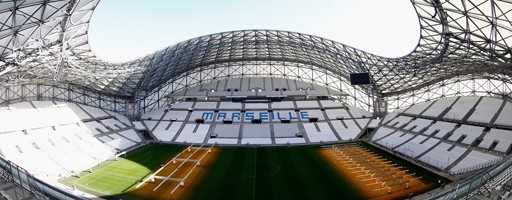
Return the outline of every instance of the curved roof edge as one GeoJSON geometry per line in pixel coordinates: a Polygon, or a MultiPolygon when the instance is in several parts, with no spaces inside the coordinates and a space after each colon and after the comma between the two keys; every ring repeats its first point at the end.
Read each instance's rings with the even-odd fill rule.
{"type": "Polygon", "coordinates": [[[420,27],[420,38],[416,49],[408,55],[400,58],[386,58],[371,54],[328,39],[300,33],[270,30],[244,30],[218,33],[190,39],[138,59],[120,64],[105,63],[93,55],[88,45],[87,32],[91,16],[100,0],[8,1],[0,2],[0,21],[4,24],[0,29],[0,81],[4,84],[38,81],[55,81],[76,85],[107,94],[134,97],[142,91],[151,91],[175,77],[192,70],[224,63],[264,61],[271,62],[291,62],[314,66],[346,78],[349,73],[367,71],[371,73],[375,85],[382,96],[390,96],[417,89],[444,79],[456,76],[498,74],[500,78],[512,76],[512,28],[510,30],[512,14],[512,2],[504,1],[435,1],[415,0],[411,1],[418,16],[420,27]]]}

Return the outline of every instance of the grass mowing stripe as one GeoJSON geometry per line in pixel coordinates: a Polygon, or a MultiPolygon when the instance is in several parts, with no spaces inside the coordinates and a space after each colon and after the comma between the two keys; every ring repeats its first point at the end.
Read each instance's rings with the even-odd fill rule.
{"type": "Polygon", "coordinates": [[[316,152],[320,149],[316,147],[276,147],[254,148],[231,148],[227,147],[222,149],[222,153],[219,155],[217,163],[211,167],[210,176],[205,178],[203,183],[197,188],[196,195],[190,199],[304,199],[362,199],[356,194],[350,194],[355,192],[348,185],[337,180],[341,178],[337,172],[316,152]]]}
{"type": "MultiPolygon", "coordinates": [[[[287,157],[284,150],[283,152],[280,148],[279,150],[273,150],[275,151],[270,150],[266,151],[267,159],[275,163],[278,168],[276,169],[276,173],[273,174],[273,176],[266,179],[269,189],[266,191],[272,191],[270,195],[268,195],[267,199],[293,199],[290,192],[275,192],[275,187],[279,191],[292,191],[288,183],[289,179],[285,175],[286,172],[282,169],[284,165],[282,157],[287,157]]],[[[297,199],[299,198],[294,198],[297,199]]]]}
{"type": "Polygon", "coordinates": [[[151,173],[151,171],[158,167],[164,160],[168,160],[178,152],[182,150],[185,146],[178,145],[156,144],[141,147],[127,153],[126,158],[121,158],[117,161],[108,161],[92,173],[88,173],[79,178],[71,177],[61,182],[67,185],[75,185],[80,186],[79,189],[85,187],[98,192],[110,195],[117,195],[123,193],[134,185],[137,181],[151,173]]]}
{"type": "Polygon", "coordinates": [[[259,199],[290,199],[285,197],[277,198],[273,195],[278,194],[287,194],[290,192],[280,192],[283,191],[290,191],[290,189],[287,185],[287,180],[283,177],[283,173],[284,173],[281,169],[282,164],[280,164],[277,155],[283,149],[275,148],[260,148],[258,152],[258,162],[262,164],[258,164],[258,183],[259,199]]]}
{"type": "MultiPolygon", "coordinates": [[[[320,148],[316,146],[300,147],[224,147],[220,150],[215,164],[201,169],[206,175],[194,188],[187,188],[193,190],[190,199],[363,199],[351,187],[319,152],[320,148]]],[[[136,182],[151,173],[144,174],[140,168],[155,170],[186,146],[155,144],[128,153],[126,160],[114,162],[108,164],[93,173],[93,177],[85,176],[75,180],[94,181],[90,184],[117,195],[102,197],[108,199],[141,199],[135,192],[131,194],[131,189],[122,194],[112,192],[119,191],[123,187],[133,188],[128,185],[120,186],[121,182],[130,183],[136,182]]],[[[94,190],[92,186],[89,190],[94,190]]]]}
{"type": "Polygon", "coordinates": [[[252,199],[255,200],[256,196],[256,180],[258,176],[257,171],[258,167],[257,167],[258,165],[257,160],[258,162],[257,156],[258,148],[255,148],[254,153],[254,163],[253,180],[253,192],[252,199]]]}
{"type": "Polygon", "coordinates": [[[132,185],[137,180],[137,176],[145,175],[145,171],[150,171],[147,169],[131,168],[126,166],[134,165],[134,163],[124,158],[120,158],[120,159],[112,164],[101,169],[93,173],[86,177],[77,180],[76,183],[84,185],[93,189],[98,190],[111,195],[120,193],[121,192],[132,185]]]}
{"type": "Polygon", "coordinates": [[[309,199],[329,199],[325,195],[325,191],[322,189],[324,188],[319,185],[323,185],[321,181],[317,180],[317,177],[314,173],[316,169],[311,169],[308,164],[310,162],[303,159],[307,156],[301,155],[297,148],[289,148],[291,159],[294,165],[297,170],[302,183],[307,187],[305,189],[312,191],[307,193],[309,199]]]}
{"type": "Polygon", "coordinates": [[[231,170],[235,173],[235,177],[238,177],[237,189],[235,193],[235,199],[252,199],[252,195],[254,187],[253,184],[253,167],[254,169],[253,163],[255,159],[253,151],[255,151],[255,148],[249,148],[243,149],[238,150],[236,155],[241,162],[236,163],[231,170]]]}
{"type": "Polygon", "coordinates": [[[195,194],[191,199],[199,199],[197,200],[206,199],[225,199],[227,198],[222,198],[227,192],[223,190],[226,185],[229,185],[227,177],[231,177],[232,173],[231,169],[235,160],[236,148],[222,148],[219,153],[223,156],[219,156],[217,161],[215,165],[208,169],[204,169],[208,175],[207,179],[203,180],[203,183],[200,183],[195,194]]]}
{"type": "Polygon", "coordinates": [[[290,155],[290,149],[283,149],[279,152],[281,152],[280,159],[282,166],[283,170],[283,173],[287,179],[283,184],[286,184],[291,190],[288,191],[289,195],[293,198],[290,199],[303,199],[307,198],[307,192],[309,191],[302,182],[301,177],[302,175],[298,169],[298,168],[302,168],[302,166],[296,166],[293,161],[292,157],[290,155]]]}

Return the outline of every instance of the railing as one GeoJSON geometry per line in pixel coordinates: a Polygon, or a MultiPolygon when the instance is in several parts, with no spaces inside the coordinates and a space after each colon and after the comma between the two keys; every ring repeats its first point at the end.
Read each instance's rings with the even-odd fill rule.
{"type": "Polygon", "coordinates": [[[17,185],[29,191],[34,193],[37,199],[48,199],[49,196],[50,198],[68,200],[74,199],[79,200],[84,199],[88,199],[84,197],[72,194],[38,179],[33,176],[24,169],[11,162],[0,157],[0,170],[3,170],[12,175],[12,182],[17,185]]]}
{"type": "Polygon", "coordinates": [[[439,199],[443,200],[448,199],[469,199],[474,196],[478,194],[481,190],[485,190],[485,185],[493,181],[493,179],[503,173],[512,173],[511,170],[506,170],[512,167],[512,159],[509,157],[497,165],[485,170],[466,179],[460,182],[457,182],[450,186],[446,186],[444,190],[439,190],[431,192],[415,197],[415,199],[439,199]]]}
{"type": "Polygon", "coordinates": [[[488,167],[489,167],[498,163],[503,159],[501,158],[497,158],[486,162],[471,166],[466,167],[459,169],[456,171],[452,171],[448,172],[452,175],[455,175],[462,174],[485,168],[488,167]]]}

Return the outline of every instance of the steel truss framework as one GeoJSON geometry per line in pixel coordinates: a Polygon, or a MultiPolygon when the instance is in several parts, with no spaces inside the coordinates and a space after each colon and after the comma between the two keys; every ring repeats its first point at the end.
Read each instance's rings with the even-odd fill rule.
{"type": "Polygon", "coordinates": [[[496,80],[492,78],[461,77],[441,81],[441,82],[410,92],[404,94],[386,98],[386,102],[388,103],[388,110],[392,111],[406,108],[412,105],[428,101],[433,101],[438,99],[459,96],[489,96],[502,99],[505,99],[512,102],[512,83],[500,80],[496,80]]]}
{"type": "Polygon", "coordinates": [[[84,89],[78,89],[70,85],[58,84],[54,85],[34,84],[26,84],[22,85],[14,85],[6,87],[0,87],[0,107],[19,102],[32,101],[53,101],[74,102],[115,112],[124,113],[126,108],[126,100],[94,92],[84,89]]]}
{"type": "Polygon", "coordinates": [[[353,87],[343,78],[324,69],[319,69],[313,66],[309,66],[298,63],[267,61],[255,61],[253,62],[235,62],[218,64],[192,70],[185,73],[169,81],[156,89],[140,102],[140,106],[143,112],[162,107],[166,104],[165,99],[161,97],[163,96],[185,88],[193,87],[197,85],[224,79],[251,77],[271,77],[293,79],[307,82],[311,82],[319,85],[339,89],[349,95],[341,100],[350,105],[367,109],[371,109],[367,106],[371,105],[371,97],[367,95],[368,91],[353,87]]]}
{"type": "MultiPolygon", "coordinates": [[[[5,0],[0,3],[0,81],[5,87],[4,91],[12,91],[2,99],[7,100],[29,98],[23,93],[16,93],[16,88],[36,84],[39,89],[45,85],[70,91],[67,93],[87,94],[88,97],[79,98],[69,97],[64,99],[91,105],[91,101],[79,99],[97,98],[95,102],[111,102],[95,104],[100,107],[108,107],[112,110],[123,112],[126,104],[138,104],[142,113],[161,106],[162,100],[169,92],[222,78],[260,76],[270,76],[281,77],[279,70],[290,72],[291,78],[330,86],[350,94],[349,104],[371,110],[370,92],[389,101],[389,111],[415,103],[458,94],[480,94],[511,97],[510,88],[512,69],[512,2],[505,0],[410,0],[417,13],[420,26],[420,34],[417,48],[408,55],[398,58],[384,58],[324,38],[293,32],[266,30],[248,30],[219,33],[187,40],[144,57],[122,64],[107,63],[96,58],[90,50],[87,38],[87,32],[91,16],[100,0],[5,0]],[[374,85],[359,87],[351,87],[346,84],[350,72],[370,71],[374,85]],[[220,76],[214,78],[203,71],[212,70],[220,76]],[[451,91],[458,86],[462,91],[451,91]],[[467,89],[475,92],[463,92],[467,89]]],[[[37,92],[36,97],[48,97],[37,92]]],[[[55,100],[61,97],[52,96],[55,100]]]]}

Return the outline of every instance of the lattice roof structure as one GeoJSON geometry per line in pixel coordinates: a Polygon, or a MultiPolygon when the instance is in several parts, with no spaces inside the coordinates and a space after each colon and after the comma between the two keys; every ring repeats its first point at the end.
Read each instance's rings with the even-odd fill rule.
{"type": "Polygon", "coordinates": [[[341,79],[348,79],[349,73],[370,71],[373,81],[373,87],[382,98],[414,91],[453,77],[476,77],[493,79],[511,83],[512,67],[512,2],[504,0],[412,0],[412,9],[416,10],[420,27],[420,37],[416,49],[409,54],[399,58],[388,58],[376,55],[327,39],[301,33],[271,30],[246,30],[217,33],[187,40],[171,46],[141,58],[124,63],[108,63],[97,58],[90,50],[87,33],[91,17],[100,0],[5,0],[0,2],[0,84],[7,85],[30,83],[55,84],[79,88],[109,96],[133,100],[142,99],[164,85],[189,75],[193,72],[229,66],[250,64],[267,65],[275,64],[308,66],[341,79]]]}

